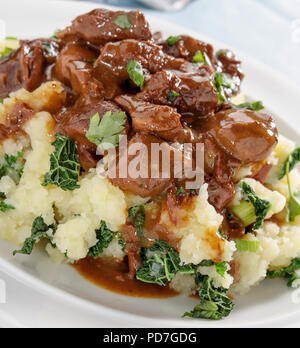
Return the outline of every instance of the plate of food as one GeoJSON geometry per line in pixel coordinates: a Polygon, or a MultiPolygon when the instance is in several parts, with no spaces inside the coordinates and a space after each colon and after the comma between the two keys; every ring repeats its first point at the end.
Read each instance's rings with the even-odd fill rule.
{"type": "Polygon", "coordinates": [[[100,320],[140,326],[208,327],[281,325],[299,321],[300,247],[300,175],[296,167],[300,158],[297,98],[300,90],[278,73],[250,58],[202,35],[157,19],[139,12],[106,7],[98,8],[90,3],[10,1],[0,13],[7,32],[0,42],[0,263],[2,271],[40,292],[91,312],[99,312],[100,320]]]}

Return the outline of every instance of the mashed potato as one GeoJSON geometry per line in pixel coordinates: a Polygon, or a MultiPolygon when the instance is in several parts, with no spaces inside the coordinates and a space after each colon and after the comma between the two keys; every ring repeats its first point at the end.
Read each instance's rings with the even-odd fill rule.
{"type": "MultiPolygon", "coordinates": [[[[15,209],[0,213],[0,226],[6,226],[0,229],[0,237],[16,244],[22,244],[26,238],[30,236],[32,223],[37,216],[42,216],[46,224],[51,224],[58,220],[58,228],[55,234],[54,242],[61,254],[65,254],[72,260],[77,260],[86,256],[89,248],[97,243],[95,230],[99,228],[101,220],[105,221],[110,229],[117,231],[120,225],[126,222],[127,210],[124,193],[119,189],[111,184],[108,180],[97,175],[95,169],[87,174],[80,177],[79,182],[80,188],[73,191],[64,191],[54,185],[42,186],[45,173],[49,171],[49,157],[55,148],[50,144],[54,141],[53,132],[54,122],[51,115],[46,112],[37,112],[33,118],[24,125],[25,134],[16,142],[11,139],[4,141],[0,148],[0,153],[16,155],[18,151],[23,151],[25,161],[24,172],[18,185],[8,176],[4,176],[0,181],[0,191],[6,194],[6,203],[13,205],[15,209]]],[[[50,100],[54,95],[64,97],[61,91],[61,85],[57,84],[46,84],[31,94],[43,96],[43,102],[49,106],[49,100],[45,94],[48,88],[50,100]]],[[[29,92],[21,90],[13,94],[12,98],[6,99],[0,111],[0,119],[13,104],[13,100],[18,96],[18,100],[25,102],[29,92]]],[[[43,104],[39,104],[38,109],[43,108],[43,104]]]]}
{"type": "MultiPolygon", "coordinates": [[[[4,154],[15,155],[19,152],[23,152],[25,162],[23,174],[18,184],[8,176],[3,176],[0,182],[0,192],[5,192],[6,198],[5,203],[13,205],[15,209],[0,213],[0,237],[14,243],[21,245],[31,234],[32,223],[37,216],[42,216],[46,224],[57,223],[57,228],[53,241],[57,248],[52,247],[49,242],[45,249],[53,261],[60,262],[78,260],[86,256],[90,248],[97,243],[96,232],[102,220],[106,222],[108,228],[117,232],[126,221],[129,207],[147,203],[149,199],[125,193],[113,185],[105,178],[97,174],[96,168],[80,176],[79,181],[80,188],[73,191],[64,191],[54,185],[42,186],[44,176],[49,170],[49,157],[54,149],[52,145],[53,139],[54,121],[50,113],[63,104],[66,96],[60,82],[50,82],[44,84],[34,92],[30,93],[22,89],[14,93],[0,105],[0,123],[5,123],[5,116],[18,101],[26,104],[36,112],[34,117],[25,124],[24,133],[16,140],[8,138],[0,146],[0,165],[3,161],[4,154]]],[[[260,241],[260,248],[256,253],[236,251],[235,242],[224,239],[219,232],[223,218],[208,201],[207,183],[202,186],[198,196],[194,197],[190,209],[179,211],[179,215],[184,215],[184,221],[174,224],[165,210],[161,214],[160,223],[172,231],[179,242],[179,255],[182,262],[198,265],[202,260],[225,261],[228,266],[223,278],[216,270],[214,266],[199,267],[199,271],[204,275],[209,275],[215,287],[231,288],[232,293],[244,293],[265,278],[267,270],[271,267],[280,267],[288,265],[293,258],[300,256],[300,216],[291,224],[283,222],[280,226],[269,219],[275,216],[285,217],[286,207],[289,198],[286,177],[279,181],[277,177],[279,169],[290,152],[295,148],[295,144],[280,135],[279,143],[270,157],[274,166],[268,177],[266,186],[246,176],[251,175],[251,168],[244,168],[239,173],[239,180],[245,180],[260,198],[268,200],[271,204],[271,208],[262,227],[254,234],[247,234],[245,238],[249,240],[260,241]],[[230,273],[230,262],[235,263],[236,280],[230,273]]],[[[194,293],[196,288],[193,276],[178,273],[172,281],[171,286],[176,290],[186,294],[194,293]]],[[[102,256],[122,259],[125,254],[116,236],[104,251],[102,256]]],[[[300,175],[295,168],[290,174],[293,191],[300,185],[300,175]]],[[[237,205],[243,196],[237,184],[237,193],[231,205],[237,205]]],[[[156,208],[150,203],[148,207],[156,208]]]]}

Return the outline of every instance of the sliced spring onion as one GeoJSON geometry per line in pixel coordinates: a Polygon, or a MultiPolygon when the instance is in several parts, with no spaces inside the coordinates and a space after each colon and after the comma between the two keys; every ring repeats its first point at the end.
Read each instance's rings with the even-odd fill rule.
{"type": "Polygon", "coordinates": [[[240,204],[236,206],[235,206],[231,209],[234,214],[235,215],[241,220],[246,227],[256,222],[256,218],[255,209],[252,203],[248,201],[245,200],[241,200],[240,204]]]}
{"type": "Polygon", "coordinates": [[[260,241],[252,241],[248,240],[238,239],[236,240],[235,241],[237,250],[240,251],[246,251],[255,253],[259,250],[261,243],[260,241]]]}

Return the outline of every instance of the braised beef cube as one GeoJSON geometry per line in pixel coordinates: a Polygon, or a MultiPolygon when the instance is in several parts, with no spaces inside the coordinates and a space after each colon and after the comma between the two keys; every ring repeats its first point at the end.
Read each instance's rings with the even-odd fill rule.
{"type": "Polygon", "coordinates": [[[182,144],[187,137],[180,121],[181,115],[177,113],[175,109],[168,106],[156,105],[140,100],[133,96],[127,95],[123,95],[115,98],[116,103],[126,110],[131,117],[133,130],[137,131],[153,133],[163,139],[174,142],[178,141],[182,144]]]}
{"type": "Polygon", "coordinates": [[[222,151],[240,161],[242,165],[265,160],[270,154],[277,143],[278,139],[278,132],[272,117],[264,113],[243,109],[231,109],[219,112],[199,125],[200,129],[199,128],[200,133],[211,136],[222,151]]]}
{"type": "Polygon", "coordinates": [[[117,158],[116,163],[116,171],[110,171],[116,176],[107,175],[112,183],[123,190],[145,197],[155,196],[161,194],[172,182],[177,175],[178,165],[179,161],[183,162],[184,158],[181,150],[175,147],[170,146],[169,144],[152,135],[143,133],[138,133],[133,136],[128,144],[128,149],[127,153],[122,152],[117,158]],[[159,153],[153,153],[155,146],[160,146],[160,150],[165,154],[170,153],[170,166],[165,166],[166,163],[163,156],[160,156],[159,153]],[[122,170],[119,168],[127,162],[127,172],[125,176],[122,170]],[[122,156],[128,156],[125,158],[122,156]]]}
{"type": "Polygon", "coordinates": [[[233,199],[235,195],[235,187],[233,183],[231,182],[226,183],[228,184],[221,184],[217,182],[213,177],[208,183],[208,189],[209,203],[213,205],[218,212],[221,212],[233,199]]]}
{"type": "Polygon", "coordinates": [[[228,98],[239,93],[240,87],[242,81],[244,77],[244,75],[241,70],[241,61],[236,58],[233,52],[229,50],[219,50],[216,55],[216,66],[219,71],[225,74],[225,79],[229,81],[225,83],[231,87],[225,87],[225,92],[228,98]]]}
{"type": "Polygon", "coordinates": [[[209,60],[208,64],[213,63],[214,55],[214,51],[213,46],[209,44],[189,36],[184,35],[180,35],[180,39],[174,44],[170,44],[166,41],[162,42],[161,44],[163,48],[164,52],[177,58],[183,58],[191,62],[194,62],[194,57],[196,53],[201,52],[204,59],[206,54],[209,60]]]}
{"type": "Polygon", "coordinates": [[[7,58],[0,62],[0,98],[7,97],[12,92],[17,90],[23,87],[29,91],[32,91],[38,87],[43,81],[45,62],[45,58],[43,52],[42,42],[38,39],[33,41],[22,41],[20,48],[12,52],[7,58]]]}
{"type": "Polygon", "coordinates": [[[95,64],[95,77],[103,83],[105,91],[105,98],[111,99],[118,95],[126,93],[124,83],[130,79],[126,68],[127,64],[130,60],[134,60],[140,63],[145,70],[151,73],[154,73],[163,69],[175,69],[179,70],[186,66],[187,62],[183,60],[172,57],[165,54],[160,47],[151,42],[142,42],[135,40],[124,40],[120,42],[106,44],[95,64]]]}
{"type": "Polygon", "coordinates": [[[140,11],[132,11],[128,12],[120,11],[112,11],[104,9],[95,9],[95,10],[77,17],[69,27],[57,33],[57,36],[64,41],[77,41],[79,40],[91,43],[98,46],[103,45],[108,42],[119,41],[126,39],[149,40],[153,37],[149,29],[149,25],[144,16],[140,11]]]}
{"type": "Polygon", "coordinates": [[[141,93],[136,96],[139,98],[157,104],[169,105],[177,108],[178,112],[183,113],[191,113],[197,116],[203,116],[214,113],[218,108],[218,94],[213,82],[213,75],[208,67],[202,67],[193,72],[167,71],[165,70],[154,74],[146,84],[141,93]]]}
{"type": "Polygon", "coordinates": [[[73,43],[67,45],[60,53],[57,59],[54,71],[53,72],[53,78],[57,79],[73,89],[78,94],[86,97],[87,98],[95,98],[102,94],[102,84],[93,77],[93,65],[98,56],[97,52],[82,44],[73,43]]]}
{"type": "MultiPolygon", "coordinates": [[[[101,100],[95,101],[94,99],[92,103],[87,102],[84,98],[80,98],[73,106],[66,109],[61,112],[57,117],[58,123],[57,127],[57,131],[65,134],[74,140],[78,144],[84,145],[95,150],[96,152],[96,145],[91,143],[86,137],[86,133],[89,128],[90,123],[90,119],[98,112],[101,120],[106,113],[110,111],[115,112],[123,112],[115,103],[107,101],[101,100]]],[[[125,128],[121,134],[126,134],[129,128],[128,121],[125,125],[125,128]]]]}

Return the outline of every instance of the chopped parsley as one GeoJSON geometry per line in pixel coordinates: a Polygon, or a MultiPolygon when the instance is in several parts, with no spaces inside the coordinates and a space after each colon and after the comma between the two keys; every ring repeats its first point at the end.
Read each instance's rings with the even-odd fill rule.
{"type": "Polygon", "coordinates": [[[30,255],[36,242],[41,239],[43,238],[48,239],[52,246],[53,247],[55,247],[55,244],[53,244],[53,237],[55,233],[56,229],[55,225],[48,225],[46,224],[41,216],[39,216],[34,220],[31,231],[31,236],[25,240],[24,244],[20,250],[15,250],[12,255],[16,255],[18,253],[23,254],[30,255]]]}
{"type": "Polygon", "coordinates": [[[89,249],[88,256],[91,256],[95,258],[99,257],[100,254],[102,254],[104,249],[108,247],[112,240],[113,240],[114,236],[113,232],[109,229],[108,228],[105,222],[105,221],[102,220],[100,226],[100,227],[96,232],[97,241],[96,245],[95,245],[89,249]]]}
{"type": "Polygon", "coordinates": [[[277,270],[268,270],[267,274],[267,278],[273,279],[278,277],[287,279],[288,283],[286,284],[290,287],[295,287],[300,285],[295,282],[296,281],[300,279],[299,275],[298,275],[300,268],[300,258],[294,258],[291,262],[291,264],[287,267],[283,267],[277,270]]]}
{"type": "Polygon", "coordinates": [[[145,206],[143,205],[139,205],[137,206],[132,207],[128,210],[128,214],[130,221],[132,221],[136,229],[137,229],[138,235],[141,241],[143,238],[143,228],[145,221],[146,217],[145,212],[145,206]]]}
{"type": "Polygon", "coordinates": [[[229,315],[233,309],[234,305],[231,299],[226,295],[227,289],[221,288],[216,288],[213,286],[209,276],[203,275],[196,273],[196,277],[195,281],[199,288],[198,293],[200,297],[200,303],[190,312],[186,312],[183,317],[201,318],[213,320],[219,320],[229,315]]]}
{"type": "Polygon", "coordinates": [[[137,61],[132,59],[130,60],[129,60],[126,67],[128,74],[130,78],[135,84],[137,86],[142,88],[144,84],[144,77],[143,68],[141,64],[137,61]]]}
{"type": "Polygon", "coordinates": [[[179,256],[176,250],[172,247],[166,242],[161,240],[157,240],[154,245],[149,248],[142,248],[141,251],[142,262],[142,267],[137,271],[136,276],[137,279],[143,282],[152,283],[164,286],[174,278],[177,272],[180,272],[184,274],[194,274],[194,270],[193,266],[189,265],[181,265],[179,256]]]}
{"type": "Polygon", "coordinates": [[[167,100],[170,102],[172,102],[179,96],[181,95],[177,92],[173,90],[169,91],[168,90],[167,96],[167,100]]]}
{"type": "Polygon", "coordinates": [[[218,97],[220,105],[221,104],[227,100],[224,90],[223,85],[224,78],[224,74],[220,73],[221,72],[216,72],[214,76],[215,85],[218,92],[218,97]]]}
{"type": "Polygon", "coordinates": [[[176,193],[175,193],[177,197],[184,196],[188,195],[187,194],[187,193],[182,186],[176,188],[176,193]]]}
{"type": "Polygon", "coordinates": [[[116,147],[123,136],[120,133],[125,129],[124,125],[126,122],[126,116],[125,112],[116,112],[108,111],[101,120],[99,115],[97,112],[91,119],[89,128],[86,134],[87,139],[91,142],[95,144],[104,150],[116,147]]]}
{"type": "Polygon", "coordinates": [[[197,63],[203,63],[208,66],[211,66],[211,63],[209,58],[207,54],[205,53],[207,52],[202,53],[201,51],[197,51],[194,56],[193,59],[194,62],[197,63]]]}
{"type": "Polygon", "coordinates": [[[127,14],[125,13],[120,15],[112,22],[114,23],[118,26],[123,29],[127,28],[131,28],[132,26],[132,24],[129,19],[127,14]]]}
{"type": "Polygon", "coordinates": [[[257,101],[252,103],[251,102],[247,102],[237,105],[232,104],[231,106],[234,108],[236,108],[241,109],[241,108],[250,110],[255,111],[259,111],[265,108],[262,102],[261,101],[257,101]]]}
{"type": "Polygon", "coordinates": [[[223,262],[219,262],[215,264],[215,268],[217,273],[222,277],[224,278],[225,276],[225,274],[228,269],[228,265],[226,261],[221,261],[223,262]]]}
{"type": "Polygon", "coordinates": [[[56,185],[65,191],[69,190],[71,191],[76,189],[80,187],[77,183],[79,178],[79,171],[80,167],[78,157],[76,153],[76,148],[75,144],[73,140],[65,136],[58,134],[55,135],[56,140],[52,144],[55,148],[54,152],[50,156],[50,171],[45,174],[44,181],[41,186],[46,186],[50,184],[56,185]]]}
{"type": "Polygon", "coordinates": [[[166,41],[169,46],[172,46],[179,42],[181,40],[181,36],[170,36],[166,41]]]}

